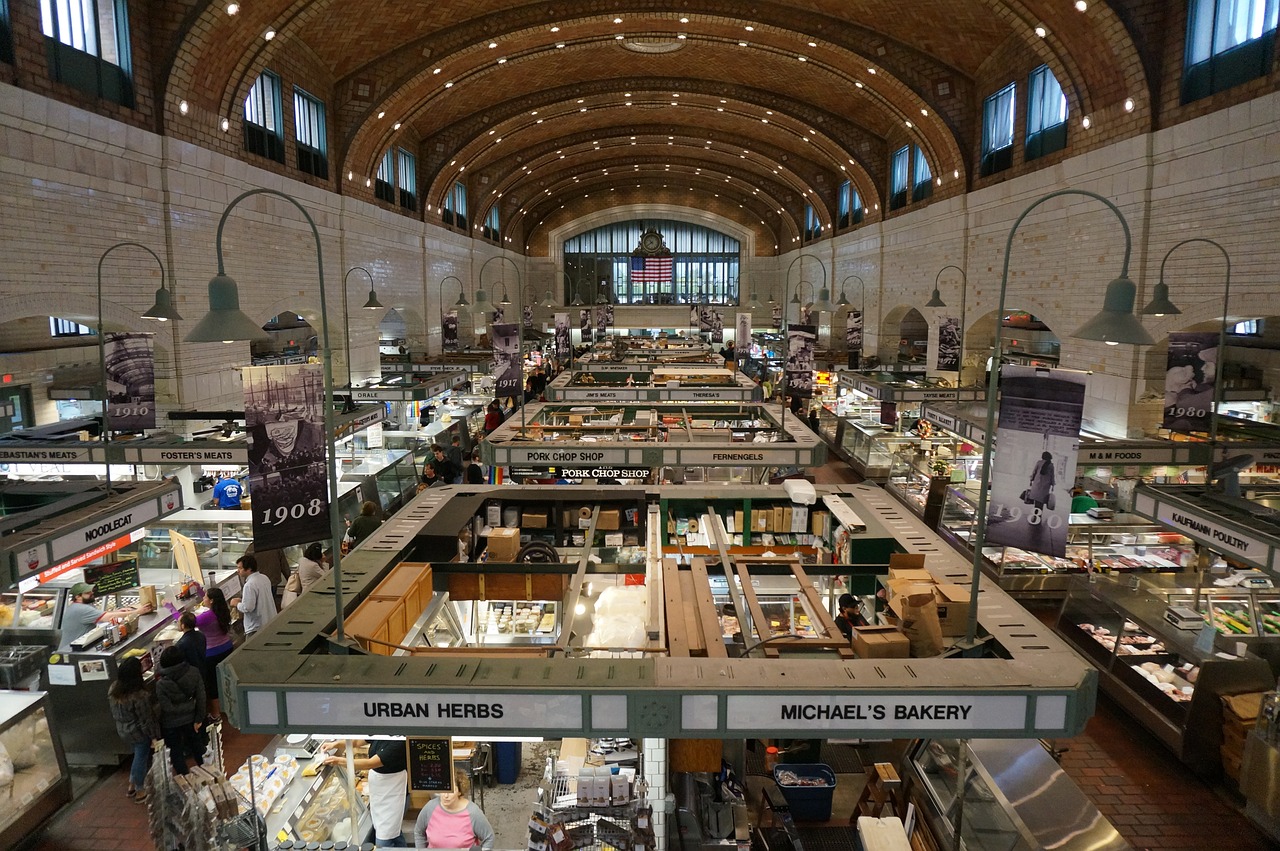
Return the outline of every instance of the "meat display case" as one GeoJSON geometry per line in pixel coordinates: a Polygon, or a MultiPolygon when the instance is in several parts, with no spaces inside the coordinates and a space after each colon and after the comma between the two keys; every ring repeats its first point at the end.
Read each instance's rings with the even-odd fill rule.
{"type": "Polygon", "coordinates": [[[71,800],[71,781],[63,751],[58,738],[50,728],[51,720],[47,711],[47,698],[44,693],[0,691],[0,847],[14,848],[43,822],[71,800]]]}

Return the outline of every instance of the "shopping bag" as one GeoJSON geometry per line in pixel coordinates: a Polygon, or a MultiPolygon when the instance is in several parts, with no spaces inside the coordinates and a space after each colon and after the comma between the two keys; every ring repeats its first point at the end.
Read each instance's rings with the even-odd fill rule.
{"type": "Polygon", "coordinates": [[[1019,499],[1025,504],[1031,504],[1032,501],[1029,497],[1029,489],[1024,489],[1021,493],[1019,499]]]}
{"type": "Polygon", "coordinates": [[[1055,491],[1050,490],[1047,497],[1045,505],[1048,510],[1052,511],[1055,509],[1056,501],[1055,491]]]}
{"type": "Polygon", "coordinates": [[[913,658],[925,658],[937,656],[942,652],[944,646],[936,598],[933,591],[924,593],[905,595],[898,597],[895,604],[901,616],[901,629],[910,641],[910,653],[913,658]]]}

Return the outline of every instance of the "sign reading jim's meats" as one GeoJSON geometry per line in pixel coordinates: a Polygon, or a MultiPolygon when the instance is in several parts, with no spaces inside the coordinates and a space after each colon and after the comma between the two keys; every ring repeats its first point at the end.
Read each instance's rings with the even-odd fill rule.
{"type": "Polygon", "coordinates": [[[322,367],[313,363],[245,368],[242,372],[249,446],[249,490],[252,500],[254,547],[260,552],[319,540],[329,537],[329,513],[323,407],[325,397],[322,367]]]}
{"type": "Polygon", "coordinates": [[[104,351],[106,378],[106,396],[105,401],[108,427],[112,430],[135,431],[156,427],[153,333],[121,332],[104,334],[104,351]]]}

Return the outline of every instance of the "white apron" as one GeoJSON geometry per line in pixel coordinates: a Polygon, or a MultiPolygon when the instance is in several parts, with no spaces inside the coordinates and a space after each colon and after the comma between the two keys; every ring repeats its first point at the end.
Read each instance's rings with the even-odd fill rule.
{"type": "Polygon", "coordinates": [[[377,839],[390,839],[401,835],[406,802],[408,770],[392,773],[384,773],[371,770],[368,775],[368,790],[370,813],[377,839]]]}

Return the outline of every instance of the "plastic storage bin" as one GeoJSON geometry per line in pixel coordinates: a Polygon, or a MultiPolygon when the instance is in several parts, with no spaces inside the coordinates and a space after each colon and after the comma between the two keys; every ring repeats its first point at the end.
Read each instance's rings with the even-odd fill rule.
{"type": "Polygon", "coordinates": [[[806,764],[794,763],[784,763],[773,767],[773,778],[787,803],[793,821],[826,821],[831,818],[833,797],[836,781],[835,775],[828,765],[819,763],[806,764]],[[793,775],[803,780],[822,782],[811,785],[789,785],[781,779],[793,775]]]}
{"type": "Polygon", "coordinates": [[[501,784],[514,784],[518,778],[522,760],[522,742],[494,742],[493,746],[494,760],[494,775],[497,782],[501,784]]]}

